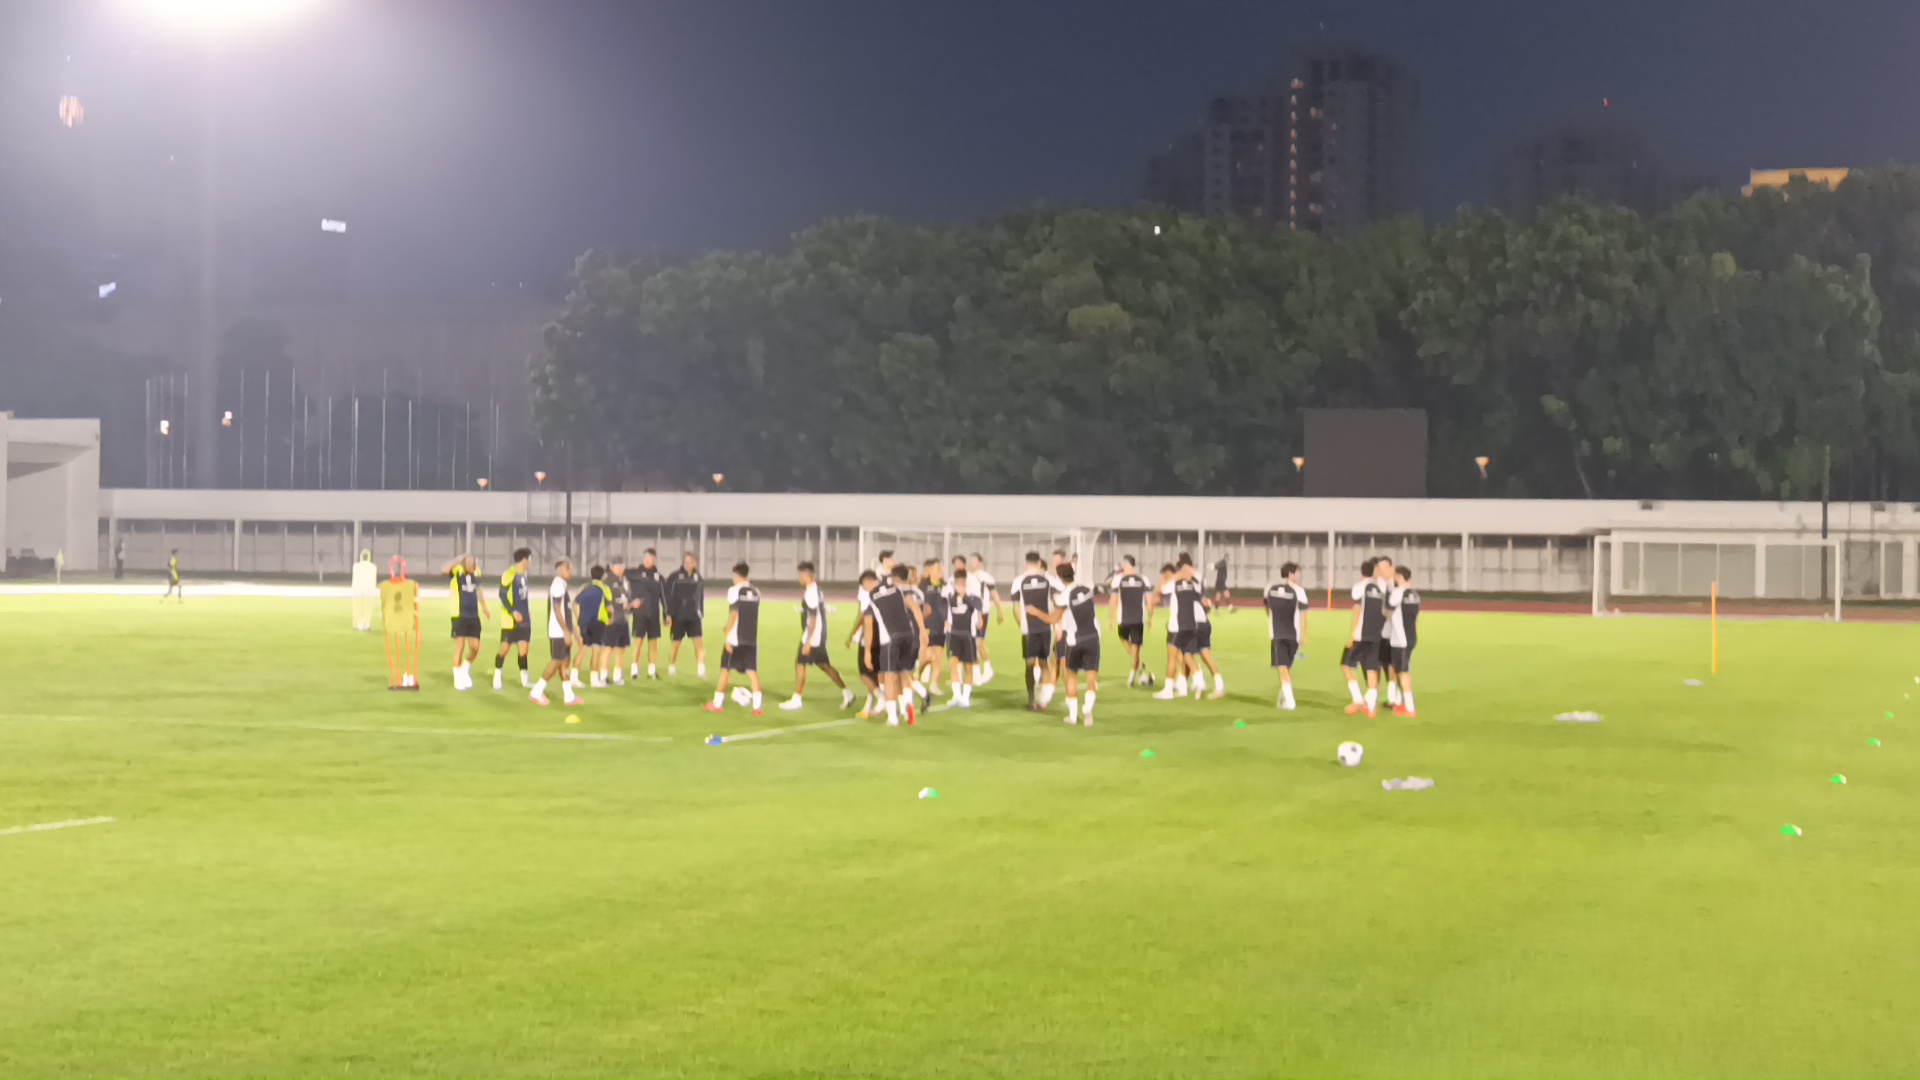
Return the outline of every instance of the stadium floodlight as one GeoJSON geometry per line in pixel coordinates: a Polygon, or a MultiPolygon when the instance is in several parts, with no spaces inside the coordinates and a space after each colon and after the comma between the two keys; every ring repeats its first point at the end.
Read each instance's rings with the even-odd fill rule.
{"type": "Polygon", "coordinates": [[[99,299],[105,299],[117,291],[117,282],[108,282],[97,287],[97,294],[99,299]]]}
{"type": "Polygon", "coordinates": [[[482,478],[478,478],[476,482],[478,487],[483,490],[490,488],[490,479],[483,477],[482,478]]]}
{"type": "Polygon", "coordinates": [[[313,4],[316,0],[122,0],[122,5],[149,21],[180,32],[207,38],[224,38],[244,34],[257,28],[287,19],[313,4]]]}
{"type": "Polygon", "coordinates": [[[223,412],[221,423],[222,427],[231,427],[233,422],[233,413],[230,409],[223,412]]]}
{"type": "Polygon", "coordinates": [[[725,477],[723,473],[717,472],[712,474],[712,481],[716,486],[723,485],[725,477]]]}
{"type": "Polygon", "coordinates": [[[1490,462],[1490,457],[1483,455],[1475,456],[1474,460],[1484,481],[1488,475],[1487,469],[1490,462]]]}
{"type": "Polygon", "coordinates": [[[170,420],[162,419],[159,424],[159,434],[163,436],[170,436],[170,420]]]}
{"type": "Polygon", "coordinates": [[[1292,459],[1297,471],[1303,471],[1305,459],[1303,456],[1295,456],[1292,459]]]}
{"type": "Polygon", "coordinates": [[[544,470],[534,472],[534,476],[537,483],[544,484],[548,475],[544,470]]]}
{"type": "Polygon", "coordinates": [[[1153,228],[1153,233],[1156,237],[1162,234],[1162,227],[1156,224],[1153,228]]]}
{"type": "Polygon", "coordinates": [[[343,234],[347,231],[346,224],[343,220],[323,218],[321,221],[321,231],[326,232],[343,234]]]}

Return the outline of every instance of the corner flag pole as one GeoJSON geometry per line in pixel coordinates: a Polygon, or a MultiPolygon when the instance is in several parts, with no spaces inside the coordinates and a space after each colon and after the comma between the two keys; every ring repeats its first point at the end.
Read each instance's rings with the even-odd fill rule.
{"type": "Polygon", "coordinates": [[[1712,674],[1717,675],[1719,667],[1719,648],[1717,618],[1717,580],[1710,586],[1710,617],[1712,648],[1712,674]]]}

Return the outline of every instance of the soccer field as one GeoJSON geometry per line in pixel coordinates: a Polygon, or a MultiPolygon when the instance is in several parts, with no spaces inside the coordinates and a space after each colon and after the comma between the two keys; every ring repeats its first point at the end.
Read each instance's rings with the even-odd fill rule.
{"type": "Polygon", "coordinates": [[[587,693],[580,724],[488,688],[490,648],[469,695],[450,691],[438,604],[426,604],[425,693],[388,694],[381,637],[350,632],[345,600],[2,597],[10,676],[0,716],[0,828],[108,816],[114,823],[0,836],[0,1073],[12,1075],[714,1074],[1095,1075],[1910,1075],[1920,1060],[1920,776],[1911,627],[1776,621],[1722,624],[1723,674],[1711,677],[1703,621],[1431,612],[1421,620],[1418,720],[1349,718],[1335,661],[1346,614],[1318,612],[1300,675],[1301,711],[1276,712],[1263,618],[1249,611],[1217,620],[1228,700],[1162,703],[1124,687],[1124,652],[1109,639],[1098,727],[1084,731],[1024,712],[1015,637],[996,627],[999,676],[968,713],[935,713],[907,731],[868,722],[707,747],[703,738],[843,717],[823,679],[803,713],[780,713],[798,621],[776,604],[763,622],[769,715],[700,712],[709,685],[690,678],[587,693]],[[1433,776],[1430,792],[1383,793],[1382,778],[1433,776]],[[1357,770],[1333,763],[1347,738],[1368,748],[1357,770]],[[1591,709],[1604,723],[1555,723],[1555,713],[1591,709]]]}

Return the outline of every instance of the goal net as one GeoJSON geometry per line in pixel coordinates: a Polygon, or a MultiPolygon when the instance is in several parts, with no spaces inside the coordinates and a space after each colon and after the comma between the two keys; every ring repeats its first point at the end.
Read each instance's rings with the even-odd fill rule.
{"type": "Polygon", "coordinates": [[[1719,613],[1841,618],[1847,582],[1845,541],[1776,534],[1681,533],[1616,531],[1596,539],[1592,591],[1592,614],[1706,614],[1717,603],[1719,613]]]}
{"type": "Polygon", "coordinates": [[[986,570],[996,578],[1003,590],[1024,568],[1025,553],[1038,551],[1044,559],[1057,549],[1072,555],[1080,552],[1083,531],[1069,528],[1003,529],[972,527],[937,530],[911,530],[862,527],[859,539],[860,567],[871,568],[882,553],[890,550],[898,561],[918,565],[935,558],[949,565],[955,556],[980,556],[986,570]]]}

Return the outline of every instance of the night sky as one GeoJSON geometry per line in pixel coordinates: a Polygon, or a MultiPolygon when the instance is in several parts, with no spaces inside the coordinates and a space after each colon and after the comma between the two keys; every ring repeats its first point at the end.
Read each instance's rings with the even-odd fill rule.
{"type": "MultiPolygon", "coordinates": [[[[1334,42],[1376,48],[1400,58],[1423,85],[1422,203],[1430,219],[1491,196],[1499,158],[1518,137],[1566,121],[1609,115],[1642,131],[1665,166],[1734,188],[1750,167],[1920,161],[1920,89],[1911,78],[1920,49],[1920,3],[1622,2],[1279,3],[747,0],[413,0],[320,0],[293,20],[217,49],[223,200],[274,200],[291,193],[337,207],[383,287],[431,294],[558,277],[582,248],[770,247],[822,217],[866,211],[917,221],[971,220],[1040,201],[1118,207],[1137,197],[1144,159],[1198,117],[1209,95],[1257,84],[1293,48],[1334,42]]],[[[84,4],[6,0],[0,25],[0,137],[43,147],[61,92],[81,93],[90,104],[86,138],[118,138],[187,100],[207,69],[198,47],[130,22],[129,0],[84,4]]]]}

